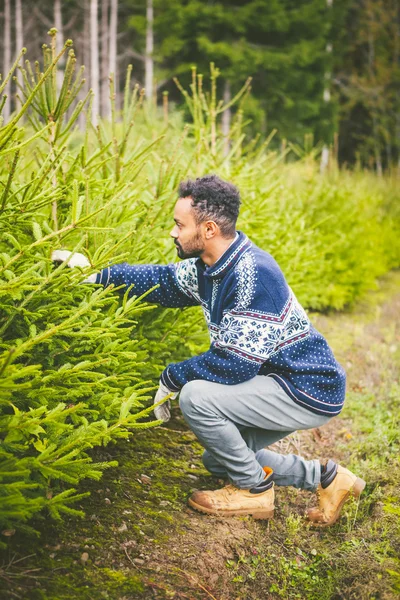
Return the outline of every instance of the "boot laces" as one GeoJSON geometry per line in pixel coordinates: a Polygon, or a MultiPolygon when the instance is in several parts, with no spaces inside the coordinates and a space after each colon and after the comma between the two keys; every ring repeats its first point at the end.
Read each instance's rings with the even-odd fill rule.
{"type": "Polygon", "coordinates": [[[224,488],[227,494],[230,495],[234,494],[237,490],[237,488],[231,484],[228,485],[224,487],[226,488],[224,488]]]}

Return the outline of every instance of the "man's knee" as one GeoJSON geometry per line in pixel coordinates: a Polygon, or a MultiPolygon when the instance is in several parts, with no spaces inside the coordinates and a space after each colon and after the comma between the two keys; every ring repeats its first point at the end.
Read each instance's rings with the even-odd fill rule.
{"type": "Polygon", "coordinates": [[[205,396],[205,389],[208,382],[204,380],[194,380],[185,384],[181,390],[179,398],[179,403],[181,410],[183,414],[188,414],[192,412],[201,404],[203,399],[205,396]]]}

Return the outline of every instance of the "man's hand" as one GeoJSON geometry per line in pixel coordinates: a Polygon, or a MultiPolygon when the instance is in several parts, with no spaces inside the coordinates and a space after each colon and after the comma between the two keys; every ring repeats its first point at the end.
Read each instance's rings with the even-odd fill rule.
{"type": "MultiPolygon", "coordinates": [[[[91,266],[89,261],[86,256],[80,253],[72,253],[67,250],[55,250],[51,256],[51,260],[55,263],[61,263],[68,260],[67,265],[69,268],[79,267],[83,268],[91,266]]],[[[87,277],[82,283],[95,283],[97,275],[94,273],[87,277]]]]}
{"type": "MultiPolygon", "coordinates": [[[[171,417],[170,412],[170,400],[168,399],[165,403],[159,406],[154,409],[155,417],[165,422],[169,421],[170,417],[171,417]]],[[[173,399],[177,397],[178,392],[172,392],[160,382],[159,388],[155,396],[154,401],[155,405],[168,395],[172,394],[171,398],[173,399]]]]}

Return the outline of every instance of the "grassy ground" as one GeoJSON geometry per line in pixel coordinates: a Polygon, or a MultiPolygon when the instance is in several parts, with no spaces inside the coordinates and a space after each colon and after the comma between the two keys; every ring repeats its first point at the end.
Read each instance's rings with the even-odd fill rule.
{"type": "Polygon", "coordinates": [[[348,373],[349,380],[347,405],[341,416],[322,428],[296,434],[276,444],[284,452],[297,452],[309,457],[333,457],[367,480],[367,487],[359,502],[353,501],[347,505],[339,522],[331,529],[320,531],[312,529],[303,518],[305,510],[315,502],[314,495],[293,489],[276,488],[276,516],[271,522],[256,522],[249,518],[221,519],[193,513],[186,505],[186,498],[194,488],[216,488],[220,484],[201,467],[201,448],[186,428],[176,407],[168,426],[138,433],[133,440],[97,451],[100,459],[117,459],[121,466],[105,474],[101,482],[82,485],[92,495],[81,504],[87,515],[83,521],[50,522],[45,516],[33,524],[41,536],[18,532],[11,537],[0,568],[0,598],[39,600],[94,600],[167,599],[262,600],[283,598],[316,599],[390,599],[398,597],[400,590],[400,499],[399,439],[400,419],[400,273],[393,273],[382,281],[379,290],[371,294],[350,313],[327,316],[313,315],[313,323],[325,334],[348,373]]]}

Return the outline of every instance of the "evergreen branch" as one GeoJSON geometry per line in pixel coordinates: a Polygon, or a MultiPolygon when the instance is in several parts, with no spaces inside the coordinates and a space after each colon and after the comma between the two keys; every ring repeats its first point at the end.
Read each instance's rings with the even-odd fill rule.
{"type": "Polygon", "coordinates": [[[0,215],[4,210],[5,206],[12,181],[14,177],[16,168],[19,158],[19,151],[18,149],[15,153],[12,165],[9,174],[5,188],[2,195],[0,199],[0,215]]]}

